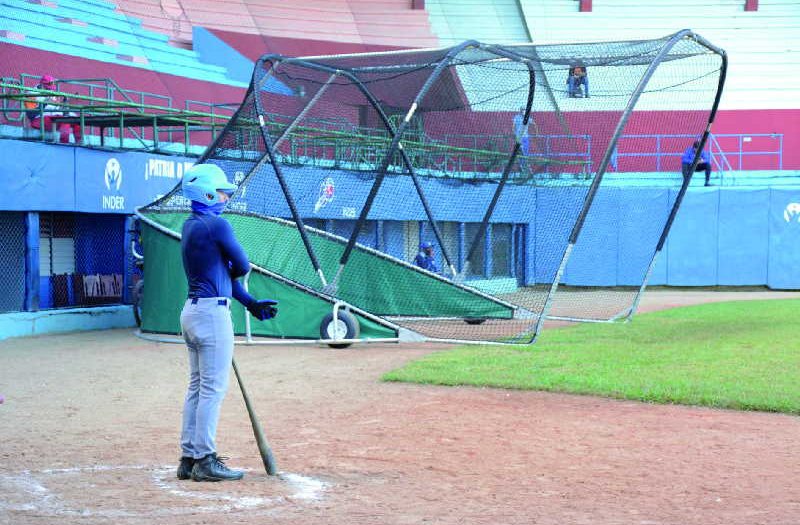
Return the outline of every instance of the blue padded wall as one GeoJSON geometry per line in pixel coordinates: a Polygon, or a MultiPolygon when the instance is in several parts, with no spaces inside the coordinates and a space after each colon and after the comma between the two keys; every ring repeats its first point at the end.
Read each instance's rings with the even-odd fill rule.
{"type": "Polygon", "coordinates": [[[717,285],[757,285],[766,283],[769,246],[769,225],[768,220],[769,210],[770,190],[766,188],[719,192],[719,214],[718,218],[719,232],[717,285]]]}
{"type": "Polygon", "coordinates": [[[669,235],[667,243],[668,275],[668,284],[679,286],[699,286],[717,282],[718,220],[719,190],[703,188],[687,193],[669,235]]]}
{"type": "Polygon", "coordinates": [[[582,231],[564,273],[562,282],[569,285],[588,286],[615,286],[617,282],[618,255],[620,238],[618,216],[622,192],[614,188],[606,190],[602,189],[596,194],[582,231]]]}
{"type": "Polygon", "coordinates": [[[800,212],[794,210],[800,209],[800,189],[771,189],[768,224],[769,228],[769,253],[767,283],[769,287],[779,289],[800,289],[800,212]]]}

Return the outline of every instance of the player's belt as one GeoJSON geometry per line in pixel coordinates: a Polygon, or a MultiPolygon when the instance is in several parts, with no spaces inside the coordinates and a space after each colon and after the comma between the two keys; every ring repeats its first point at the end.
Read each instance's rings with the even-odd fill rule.
{"type": "MultiPolygon", "coordinates": [[[[227,298],[217,299],[217,305],[222,306],[227,306],[229,301],[227,298]]],[[[198,304],[198,303],[201,298],[200,298],[195,297],[190,300],[191,304],[198,304]]]]}

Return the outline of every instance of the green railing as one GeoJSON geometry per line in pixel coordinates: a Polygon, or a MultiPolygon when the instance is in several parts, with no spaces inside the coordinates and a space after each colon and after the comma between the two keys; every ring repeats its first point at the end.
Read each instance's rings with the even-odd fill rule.
{"type": "MultiPolygon", "coordinates": [[[[211,112],[196,111],[171,107],[172,98],[150,93],[122,90],[112,81],[101,83],[104,79],[61,80],[54,91],[25,86],[24,79],[0,78],[0,112],[7,123],[28,127],[25,114],[24,102],[38,96],[53,97],[63,100],[57,104],[62,113],[73,115],[85,130],[95,126],[93,121],[114,119],[114,125],[104,126],[108,134],[100,139],[105,143],[123,148],[161,151],[160,146],[166,143],[183,145],[183,153],[192,153],[192,146],[205,147],[221,130],[231,117],[218,108],[211,112]],[[177,134],[181,135],[181,141],[174,140],[177,134]],[[76,87],[83,89],[86,94],[81,94],[76,87]],[[199,136],[200,140],[192,141],[192,137],[199,136]],[[167,121],[169,125],[158,124],[167,121]]],[[[48,129],[38,129],[30,138],[46,140],[49,133],[48,129]]],[[[44,117],[44,109],[40,106],[37,110],[40,117],[44,117]]]]}
{"type": "MultiPolygon", "coordinates": [[[[71,114],[84,130],[84,145],[91,146],[86,140],[90,128],[105,129],[105,135],[99,138],[105,146],[170,153],[198,154],[220,133],[238,107],[239,103],[217,104],[186,99],[183,109],[172,107],[172,98],[158,94],[123,89],[110,79],[79,79],[59,80],[55,92],[28,86],[40,78],[22,74],[20,78],[0,78],[0,112],[7,123],[26,126],[23,102],[37,96],[54,96],[65,99],[59,105],[63,113],[71,114]]],[[[387,130],[356,126],[345,118],[320,118],[308,117],[279,144],[278,153],[283,163],[370,172],[377,170],[391,142],[387,130]]],[[[515,140],[511,135],[449,135],[434,139],[419,129],[412,129],[403,136],[404,149],[417,173],[461,179],[500,178],[515,140]]],[[[588,173],[589,160],[588,150],[577,154],[528,156],[514,171],[513,178],[527,180],[535,173],[560,172],[588,173]]],[[[229,152],[239,158],[251,158],[263,149],[257,122],[241,120],[237,124],[250,138],[239,138],[239,152],[229,152]]],[[[293,119],[287,115],[269,114],[266,120],[274,135],[279,137],[293,119]]],[[[389,169],[397,172],[405,170],[400,154],[396,152],[389,169]]],[[[39,128],[26,138],[48,139],[48,130],[39,128]]],[[[39,116],[44,117],[43,108],[39,107],[39,116]]]]}

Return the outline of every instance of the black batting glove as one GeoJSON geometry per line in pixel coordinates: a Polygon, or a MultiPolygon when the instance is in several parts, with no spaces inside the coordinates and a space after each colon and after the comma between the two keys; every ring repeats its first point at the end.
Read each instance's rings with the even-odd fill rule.
{"type": "Polygon", "coordinates": [[[261,321],[274,318],[278,314],[278,310],[276,307],[278,301],[266,299],[268,300],[255,300],[247,306],[247,310],[256,318],[261,321]]]}

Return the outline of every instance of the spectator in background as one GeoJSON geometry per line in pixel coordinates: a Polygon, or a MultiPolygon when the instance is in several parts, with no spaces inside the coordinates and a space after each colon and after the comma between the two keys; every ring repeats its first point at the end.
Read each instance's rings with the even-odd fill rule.
{"type": "MultiPolygon", "coordinates": [[[[53,125],[52,117],[57,116],[65,115],[61,106],[66,100],[66,96],[60,97],[54,95],[50,96],[38,96],[25,101],[24,105],[28,119],[32,128],[41,129],[44,124],[44,131],[49,131],[53,125]]],[[[63,123],[59,123],[58,128],[61,143],[69,143],[69,136],[71,132],[74,136],[76,143],[82,143],[82,130],[79,124],[63,123]]],[[[57,90],[54,77],[47,75],[43,75],[35,88],[53,91],[57,90]]],[[[72,114],[66,113],[66,115],[74,115],[72,114]]]]}
{"type": "MultiPolygon", "coordinates": [[[[685,151],[682,157],[682,173],[684,177],[689,177],[692,173],[691,167],[700,144],[699,141],[695,141],[692,146],[688,147],[685,151]]],[[[712,170],[708,151],[703,150],[700,157],[700,161],[697,165],[694,172],[705,171],[705,186],[710,186],[709,178],[712,170]]]]}
{"type": "Polygon", "coordinates": [[[525,124],[525,117],[527,108],[523,106],[520,108],[519,113],[514,116],[513,123],[514,134],[521,147],[521,152],[527,155],[529,152],[530,139],[529,134],[529,128],[530,120],[525,124]]]}
{"type": "Polygon", "coordinates": [[[519,164],[521,169],[525,170],[525,157],[529,154],[530,148],[529,126],[531,122],[531,116],[526,124],[525,119],[527,107],[523,106],[513,118],[513,127],[515,139],[520,145],[520,149],[519,164]]]}
{"type": "Polygon", "coordinates": [[[615,145],[611,153],[610,160],[610,165],[615,172],[618,172],[618,160],[619,154],[617,145],[615,145]]]}
{"type": "Polygon", "coordinates": [[[568,87],[568,93],[571,98],[579,97],[589,98],[589,88],[588,77],[586,67],[579,64],[575,64],[569,69],[569,73],[567,81],[568,87]],[[581,85],[585,86],[585,91],[581,91],[581,85]]]}
{"type": "Polygon", "coordinates": [[[428,242],[421,242],[419,246],[420,250],[413,262],[419,267],[434,273],[439,273],[439,269],[436,262],[432,243],[428,242]]]}

